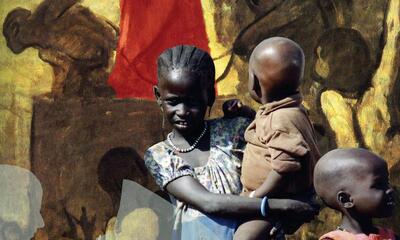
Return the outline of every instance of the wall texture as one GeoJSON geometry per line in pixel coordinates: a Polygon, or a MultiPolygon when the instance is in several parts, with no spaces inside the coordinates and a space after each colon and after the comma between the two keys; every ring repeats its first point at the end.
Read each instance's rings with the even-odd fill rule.
{"type": "MultiPolygon", "coordinates": [[[[400,187],[400,101],[399,47],[400,15],[400,0],[378,0],[374,1],[354,0],[260,0],[256,1],[222,0],[201,0],[210,50],[217,68],[218,93],[222,97],[237,97],[253,107],[258,107],[247,94],[247,62],[252,50],[259,41],[271,36],[283,36],[291,38],[302,46],[306,55],[306,70],[301,90],[305,98],[304,104],[309,110],[318,132],[319,143],[322,153],[337,147],[362,147],[370,149],[386,159],[390,168],[392,184],[400,187]]],[[[74,115],[57,118],[40,109],[40,114],[34,118],[33,97],[47,109],[60,108],[46,101],[54,97],[51,92],[59,79],[75,79],[82,84],[82,76],[94,82],[106,79],[113,66],[113,50],[115,46],[107,45],[110,53],[105,60],[95,54],[88,57],[79,54],[75,58],[65,57],[70,53],[55,46],[56,51],[44,51],[45,47],[30,47],[21,53],[12,53],[3,35],[0,39],[0,132],[0,164],[14,164],[30,169],[34,166],[32,156],[42,156],[32,150],[34,136],[31,119],[40,119],[53,126],[41,132],[57,131],[52,121],[66,123],[80,115],[85,107],[85,101],[69,114],[74,115]]],[[[105,1],[86,0],[81,3],[83,8],[70,10],[72,16],[87,7],[97,18],[88,17],[88,23],[105,20],[118,27],[119,21],[119,0],[105,1]]],[[[338,225],[339,216],[330,210],[324,209],[316,221],[300,230],[294,239],[316,239],[319,234],[338,225]]],[[[9,12],[17,7],[33,10],[44,1],[38,0],[25,1],[13,0],[0,2],[0,19],[2,24],[9,12]]],[[[400,213],[391,219],[382,221],[400,230],[400,213]]],[[[81,92],[70,97],[78,99],[83,96],[93,97],[91,92],[81,92]]],[[[105,223],[98,223],[95,233],[99,235],[105,228],[105,223]]],[[[92,122],[96,116],[86,115],[80,119],[92,122]]],[[[79,216],[80,200],[72,208],[79,216]]],[[[41,232],[36,239],[47,239],[47,233],[41,232]]],[[[107,106],[114,109],[117,103],[105,101],[107,106]]],[[[61,101],[64,107],[73,103],[69,102],[69,98],[61,101]]],[[[107,107],[102,111],[92,111],[99,114],[107,114],[107,107]]],[[[158,135],[146,142],[154,141],[162,136],[158,135]]],[[[43,177],[43,169],[35,169],[43,177]]],[[[87,134],[94,133],[83,127],[87,134]]],[[[103,100],[95,100],[100,104],[105,104],[103,100]]],[[[137,109],[142,105],[132,103],[137,109]]],[[[84,170],[79,176],[85,178],[84,170]]],[[[90,53],[90,45],[85,49],[90,53]]],[[[141,121],[149,121],[144,116],[141,121]]],[[[84,233],[78,232],[83,239],[84,233]]],[[[88,27],[88,33],[94,30],[88,27]]],[[[70,145],[77,140],[70,140],[70,145]]],[[[99,159],[97,155],[93,159],[99,159]]]]}

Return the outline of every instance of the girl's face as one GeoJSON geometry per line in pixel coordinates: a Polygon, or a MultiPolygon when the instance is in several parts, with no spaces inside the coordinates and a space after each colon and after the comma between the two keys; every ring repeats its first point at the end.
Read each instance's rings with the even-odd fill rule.
{"type": "Polygon", "coordinates": [[[203,129],[203,123],[207,107],[210,103],[206,87],[204,87],[204,80],[201,79],[196,75],[185,69],[177,69],[164,74],[159,81],[158,87],[155,88],[155,94],[157,99],[161,105],[165,115],[172,127],[184,136],[195,134],[203,129]]]}

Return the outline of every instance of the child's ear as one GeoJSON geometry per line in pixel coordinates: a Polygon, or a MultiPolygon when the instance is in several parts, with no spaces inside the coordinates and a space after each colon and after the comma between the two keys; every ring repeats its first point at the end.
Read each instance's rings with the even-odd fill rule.
{"type": "Polygon", "coordinates": [[[340,206],[341,206],[346,209],[348,209],[354,207],[353,199],[352,199],[350,194],[344,191],[339,191],[337,194],[337,200],[340,206]]]}
{"type": "Polygon", "coordinates": [[[154,86],[153,89],[154,97],[155,95],[157,103],[161,108],[162,102],[159,90],[157,86],[154,86]]]}

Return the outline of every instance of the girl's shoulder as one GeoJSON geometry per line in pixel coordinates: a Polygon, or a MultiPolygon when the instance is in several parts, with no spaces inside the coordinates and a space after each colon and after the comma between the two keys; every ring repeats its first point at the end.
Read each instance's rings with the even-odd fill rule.
{"type": "Polygon", "coordinates": [[[148,148],[147,151],[165,151],[168,149],[165,146],[165,142],[163,141],[161,141],[157,143],[148,148]]]}
{"type": "Polygon", "coordinates": [[[144,161],[147,168],[155,180],[158,185],[163,189],[168,183],[179,177],[188,175],[189,176],[194,176],[194,171],[181,157],[174,155],[172,150],[168,148],[164,142],[159,142],[146,150],[144,157],[144,161]]]}
{"type": "Polygon", "coordinates": [[[155,144],[150,147],[145,151],[144,158],[145,160],[151,158],[163,158],[161,157],[166,156],[170,155],[171,150],[167,147],[164,141],[162,141],[155,144]]]}

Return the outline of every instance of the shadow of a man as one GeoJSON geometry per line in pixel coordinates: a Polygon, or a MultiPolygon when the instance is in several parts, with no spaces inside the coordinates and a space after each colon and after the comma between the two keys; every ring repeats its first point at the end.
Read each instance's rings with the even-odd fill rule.
{"type": "Polygon", "coordinates": [[[32,238],[37,230],[38,229],[43,227],[44,225],[43,219],[40,213],[43,190],[40,182],[33,173],[26,169],[10,165],[0,165],[0,240],[28,240],[32,238]]]}

